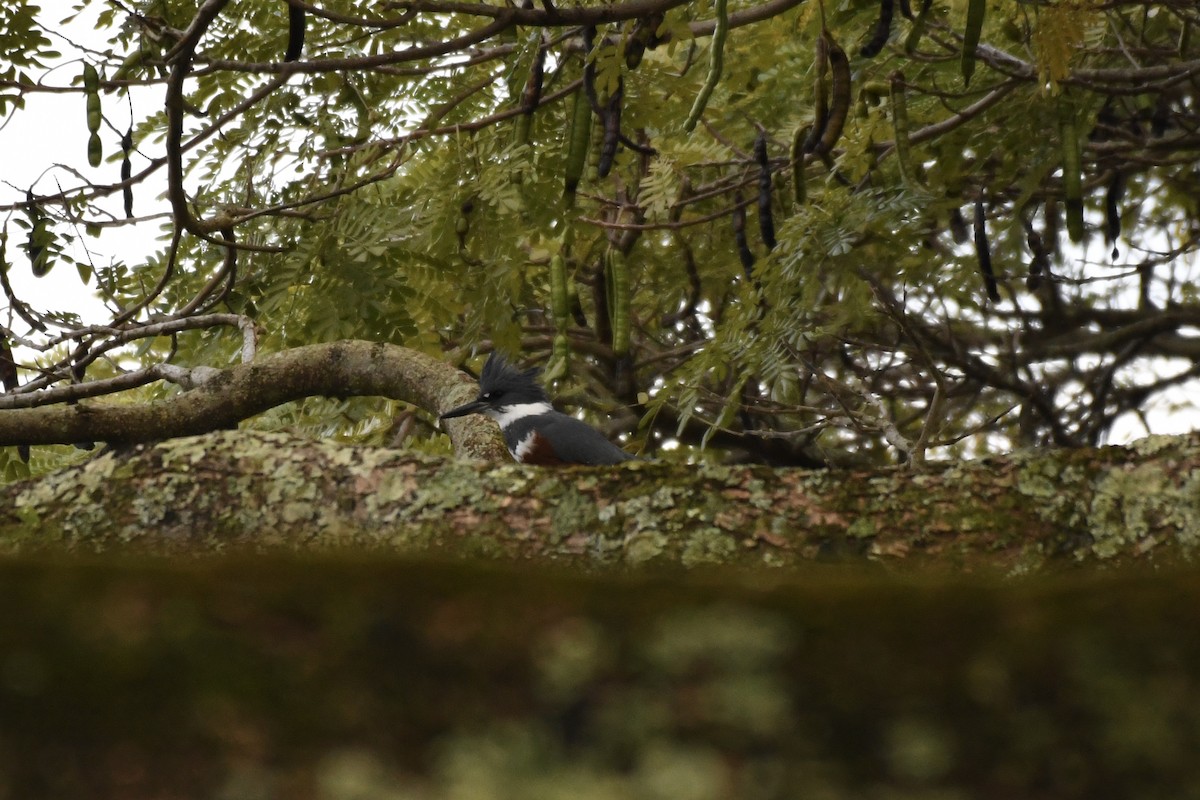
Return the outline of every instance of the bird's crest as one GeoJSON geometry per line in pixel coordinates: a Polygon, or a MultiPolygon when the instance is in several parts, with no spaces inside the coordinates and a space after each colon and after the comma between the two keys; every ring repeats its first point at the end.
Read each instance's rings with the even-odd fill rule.
{"type": "Polygon", "coordinates": [[[540,370],[536,367],[523,371],[514,368],[502,354],[493,350],[481,373],[479,382],[481,395],[494,394],[498,396],[508,396],[519,397],[521,402],[548,402],[548,397],[538,381],[540,370]]]}

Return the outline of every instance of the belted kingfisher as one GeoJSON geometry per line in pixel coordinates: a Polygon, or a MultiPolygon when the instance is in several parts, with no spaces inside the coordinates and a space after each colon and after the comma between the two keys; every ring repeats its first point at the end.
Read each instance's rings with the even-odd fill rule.
{"type": "Polygon", "coordinates": [[[537,368],[521,372],[509,365],[503,356],[493,352],[484,366],[479,382],[480,390],[477,399],[442,414],[440,420],[481,413],[497,421],[505,438],[509,452],[518,463],[540,465],[567,464],[611,465],[635,458],[617,447],[596,430],[579,420],[553,409],[545,392],[536,380],[537,368]]]}

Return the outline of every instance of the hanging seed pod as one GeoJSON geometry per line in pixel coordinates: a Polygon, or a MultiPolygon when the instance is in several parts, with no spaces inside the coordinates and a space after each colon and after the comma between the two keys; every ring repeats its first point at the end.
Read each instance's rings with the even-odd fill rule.
{"type": "Polygon", "coordinates": [[[716,18],[709,51],[710,58],[708,72],[704,83],[694,102],[684,125],[684,130],[689,133],[695,128],[713,91],[720,80],[723,69],[723,51],[728,32],[728,0],[714,0],[716,18]]]}
{"type": "Polygon", "coordinates": [[[607,252],[606,266],[608,271],[610,322],[612,334],[612,345],[614,353],[618,356],[628,355],[631,339],[631,308],[630,279],[627,262],[623,253],[618,248],[609,248],[607,252]]]}
{"type": "Polygon", "coordinates": [[[976,50],[979,42],[986,11],[986,0],[968,0],[968,8],[960,64],[965,86],[969,84],[976,65],[976,50]]]}
{"type": "Polygon", "coordinates": [[[532,116],[540,101],[544,82],[544,67],[547,51],[538,33],[539,43],[533,57],[530,67],[530,71],[523,89],[520,102],[522,113],[517,117],[515,139],[518,144],[525,144],[529,142],[532,123],[532,116]]]}
{"type": "Polygon", "coordinates": [[[772,186],[771,173],[767,149],[766,135],[764,131],[760,131],[755,139],[754,150],[755,158],[759,167],[758,194],[757,198],[760,233],[763,242],[769,251],[774,249],[777,243],[775,233],[772,208],[772,186]]]}
{"type": "Polygon", "coordinates": [[[102,163],[103,157],[103,148],[101,140],[98,134],[92,132],[89,136],[87,151],[89,164],[93,167],[98,167],[102,163]]]}
{"type": "Polygon", "coordinates": [[[574,207],[577,188],[582,178],[587,161],[592,124],[592,108],[585,91],[576,91],[567,141],[568,145],[565,168],[564,197],[568,208],[574,207]]]}
{"type": "Polygon", "coordinates": [[[1073,107],[1064,91],[1059,97],[1057,104],[1063,164],[1063,182],[1068,234],[1072,242],[1083,242],[1084,232],[1081,164],[1080,148],[1073,107]]]}
{"type": "Polygon", "coordinates": [[[120,170],[125,215],[127,219],[133,218],[133,198],[132,187],[129,182],[131,177],[131,166],[130,155],[132,151],[132,125],[122,137],[121,146],[123,155],[120,170]]]}
{"type": "Polygon", "coordinates": [[[304,9],[297,5],[288,4],[288,38],[284,58],[285,63],[298,60],[302,53],[305,40],[306,28],[306,18],[304,9]]]}
{"type": "Polygon", "coordinates": [[[49,227],[49,221],[42,211],[30,190],[26,192],[26,213],[30,226],[25,249],[31,263],[32,274],[36,277],[43,277],[49,272],[53,265],[48,246],[53,238],[53,234],[49,227]]]}
{"type": "Polygon", "coordinates": [[[99,92],[99,77],[98,72],[92,64],[85,62],[83,66],[82,78],[85,91],[86,94],[94,94],[99,92]]]}
{"type": "MultiPolygon", "coordinates": [[[[890,36],[894,9],[894,0],[880,0],[880,14],[870,40],[861,48],[860,55],[867,58],[871,58],[877,55],[882,50],[890,36]]],[[[907,13],[911,16],[911,10],[907,13]]]]}
{"type": "Polygon", "coordinates": [[[102,145],[98,132],[102,123],[102,111],[99,90],[99,74],[93,65],[85,63],[83,69],[83,83],[85,92],[87,125],[89,133],[87,151],[89,164],[93,167],[98,167],[102,161],[102,145]]]}
{"type": "Polygon", "coordinates": [[[843,50],[826,30],[821,34],[828,39],[828,55],[831,77],[831,99],[827,123],[813,151],[819,155],[829,154],[840,137],[852,104],[852,95],[851,76],[848,58],[843,50]]]}
{"type": "Polygon", "coordinates": [[[932,0],[924,0],[922,7],[912,25],[904,43],[904,50],[906,54],[910,54],[914,53],[925,30],[929,14],[932,7],[932,0]]]}
{"type": "Polygon", "coordinates": [[[87,125],[89,132],[94,133],[98,132],[102,122],[101,107],[99,93],[99,76],[95,67],[90,64],[85,64],[83,70],[83,82],[85,93],[87,117],[87,125]]]}
{"type": "Polygon", "coordinates": [[[827,75],[828,71],[828,42],[823,35],[817,37],[814,56],[814,115],[813,122],[808,131],[803,147],[805,153],[812,152],[816,147],[828,123],[829,108],[827,75]]]}
{"type": "Polygon", "coordinates": [[[1000,302],[1002,298],[999,293],[996,279],[991,261],[990,246],[987,238],[985,209],[983,199],[978,199],[975,204],[974,221],[974,238],[979,266],[982,274],[985,288],[988,298],[993,302],[1000,302]]]}
{"type": "Polygon", "coordinates": [[[604,109],[603,122],[603,131],[597,168],[598,177],[603,180],[610,172],[614,163],[620,137],[623,93],[623,80],[610,98],[604,109]]]}
{"type": "Polygon", "coordinates": [[[791,160],[793,187],[793,199],[798,206],[806,202],[806,185],[804,172],[805,162],[805,145],[809,137],[811,126],[801,126],[794,132],[791,153],[791,160]]]}

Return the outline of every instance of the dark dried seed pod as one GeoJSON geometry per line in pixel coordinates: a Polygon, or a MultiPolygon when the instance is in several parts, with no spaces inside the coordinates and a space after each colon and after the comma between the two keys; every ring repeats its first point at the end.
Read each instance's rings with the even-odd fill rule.
{"type": "Polygon", "coordinates": [[[760,130],[756,138],[754,148],[755,159],[759,166],[758,195],[757,199],[760,233],[764,245],[771,251],[777,245],[773,220],[772,201],[772,182],[770,165],[767,150],[766,133],[760,130]]]}
{"type": "Polygon", "coordinates": [[[288,39],[284,57],[285,62],[296,61],[301,56],[305,40],[306,20],[304,9],[296,5],[288,4],[288,39]]]}
{"type": "Polygon", "coordinates": [[[988,298],[993,302],[1000,302],[1002,298],[999,293],[997,283],[991,262],[990,247],[987,237],[985,209],[983,199],[978,199],[975,204],[974,221],[974,239],[980,270],[982,274],[985,288],[988,298]]]}
{"type": "MultiPolygon", "coordinates": [[[[893,16],[895,0],[880,0],[880,14],[871,37],[861,50],[859,55],[869,58],[873,57],[879,53],[886,44],[890,36],[893,16]]],[[[911,9],[906,15],[911,19],[911,9]]]]}

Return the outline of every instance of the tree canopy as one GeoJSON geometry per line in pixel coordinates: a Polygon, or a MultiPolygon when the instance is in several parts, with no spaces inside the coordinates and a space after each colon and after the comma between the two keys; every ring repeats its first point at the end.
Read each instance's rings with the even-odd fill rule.
{"type": "MultiPolygon", "coordinates": [[[[89,284],[111,315],[89,320],[26,302],[5,278],[0,411],[77,403],[110,393],[136,404],[177,391],[188,368],[219,366],[306,344],[352,338],[399,344],[473,368],[478,354],[499,347],[543,367],[559,398],[602,419],[633,448],[653,453],[667,440],[766,463],[891,462],[1036,444],[1083,445],[1101,443],[1116,421],[1195,379],[1200,368],[1200,302],[1195,289],[1200,227],[1200,10],[1188,0],[1000,3],[987,0],[766,0],[495,3],[464,0],[201,2],[78,3],[65,20],[22,0],[0,7],[0,119],[20,115],[37,92],[77,96],[77,151],[45,154],[46,169],[33,185],[5,187],[1,271],[89,284]],[[155,254],[97,262],[88,248],[117,229],[137,227],[165,238],[155,254]]],[[[282,407],[258,418],[263,427],[297,426],[438,444],[429,409],[343,398],[282,407]]]]}

